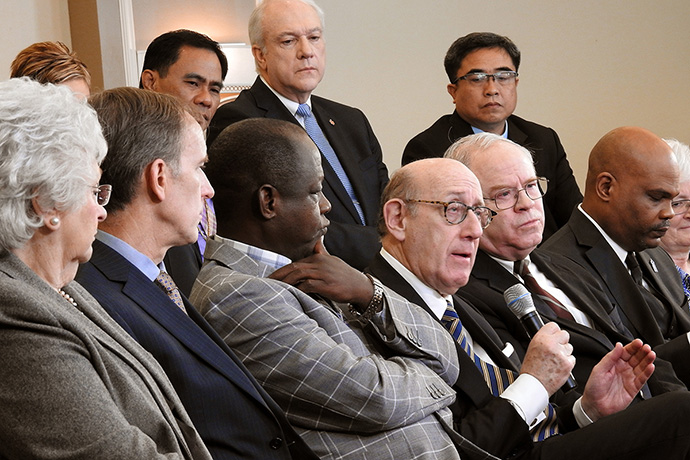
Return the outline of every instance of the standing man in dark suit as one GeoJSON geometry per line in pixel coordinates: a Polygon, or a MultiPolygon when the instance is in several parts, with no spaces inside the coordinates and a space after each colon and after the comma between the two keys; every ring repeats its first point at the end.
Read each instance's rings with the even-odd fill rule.
{"type": "Polygon", "coordinates": [[[383,162],[381,148],[366,117],[360,110],[312,95],[325,73],[325,47],[322,10],[311,0],[265,0],[257,6],[249,19],[249,35],[259,77],[249,90],[242,91],[236,100],[221,107],[211,123],[208,144],[227,126],[242,119],[262,117],[279,119],[298,124],[304,127],[320,149],[325,177],[324,194],[331,203],[331,210],[328,215],[331,225],[324,244],[330,253],[339,257],[355,268],[363,269],[380,248],[376,228],[380,195],[388,180],[387,168],[383,162]]]}
{"type": "Polygon", "coordinates": [[[441,157],[452,143],[465,136],[481,132],[490,132],[508,138],[525,147],[532,152],[538,175],[548,178],[550,193],[545,198],[545,213],[544,240],[567,222],[574,207],[581,201],[582,197],[558,136],[554,130],[523,119],[513,114],[517,103],[518,70],[521,56],[517,47],[509,38],[488,32],[468,34],[453,42],[446,55],[444,65],[450,82],[446,87],[455,105],[455,112],[443,116],[430,127],[409,141],[404,151],[402,161],[403,165],[422,158],[441,157]]]}
{"type": "Polygon", "coordinates": [[[108,154],[102,166],[114,190],[109,206],[109,218],[100,225],[91,260],[80,267],[77,278],[119,324],[158,360],[172,382],[199,433],[215,459],[311,459],[316,458],[290,426],[281,410],[263,390],[233,353],[179,291],[165,271],[163,256],[170,247],[195,241],[203,200],[214,196],[203,170],[207,157],[201,129],[181,103],[172,97],[132,88],[120,88],[100,93],[90,100],[100,119],[108,145],[108,154]]]}
{"type": "MultiPolygon", "coordinates": [[[[194,31],[182,29],[165,33],[154,39],[146,50],[140,82],[140,88],[171,95],[187,105],[202,129],[206,130],[220,103],[220,94],[228,68],[227,60],[218,43],[207,36],[194,31]]],[[[205,203],[199,228],[199,235],[196,242],[187,245],[172,247],[165,256],[166,268],[182,293],[188,296],[203,261],[203,255],[208,235],[214,233],[215,220],[212,201],[209,197],[205,203]]]]}
{"type": "Polygon", "coordinates": [[[632,406],[620,412],[636,394],[653,369],[648,360],[655,355],[637,339],[624,347],[619,344],[593,370],[582,397],[569,408],[563,406],[557,411],[561,436],[551,436],[540,442],[530,442],[527,426],[547,403],[537,395],[554,393],[564,381],[573,363],[568,334],[549,322],[535,335],[522,363],[519,377],[498,397],[493,397],[477,366],[488,367],[491,361],[500,366],[509,361],[510,347],[495,337],[491,328],[470,305],[453,295],[468,280],[483,227],[490,223],[490,209],[483,207],[482,191],[476,178],[462,163],[448,159],[426,159],[406,166],[395,172],[383,195],[383,206],[379,229],[382,234],[383,249],[370,266],[371,273],[409,300],[417,302],[436,319],[449,324],[465,347],[457,346],[461,372],[455,386],[458,401],[453,405],[455,426],[463,435],[501,458],[534,459],[563,459],[658,458],[661,451],[669,458],[687,458],[689,435],[675,430],[675,419],[682,416],[680,411],[670,416],[668,411],[676,411],[676,404],[685,405],[690,397],[689,392],[670,392],[632,406]],[[469,358],[466,342],[481,359],[479,363],[469,358]],[[449,320],[449,304],[453,306],[460,321],[449,320]],[[638,430],[643,419],[646,429],[638,430]]]}
{"type": "Polygon", "coordinates": [[[674,215],[671,202],[679,192],[679,172],[676,159],[670,147],[662,139],[645,129],[633,127],[621,127],[608,132],[595,146],[590,154],[584,199],[565,227],[555,234],[544,246],[544,250],[566,256],[587,269],[606,289],[611,300],[623,313],[623,322],[632,333],[652,345],[658,356],[671,362],[677,374],[686,384],[690,384],[690,333],[690,315],[678,273],[672,260],[659,245],[660,239],[666,232],[674,215]]]}
{"type": "MultiPolygon", "coordinates": [[[[446,157],[458,160],[470,168],[479,180],[488,207],[497,212],[490,226],[485,229],[479,242],[479,250],[468,282],[457,293],[478,309],[502,338],[516,344],[522,357],[530,340],[521,323],[505,304],[504,291],[517,283],[523,283],[531,293],[536,307],[545,322],[554,321],[563,329],[569,332],[576,363],[573,373],[578,382],[586,382],[594,366],[619,342],[627,343],[635,338],[622,323],[619,308],[610,302],[604,290],[588,271],[564,256],[535,249],[541,241],[544,221],[543,195],[548,192],[547,183],[536,175],[531,155],[526,149],[511,141],[490,133],[482,133],[465,137],[455,143],[446,153],[446,157]]],[[[650,391],[645,391],[647,396],[671,390],[684,389],[669,363],[656,359],[655,372],[649,381],[650,391]]],[[[582,384],[577,391],[585,389],[582,384]]]]}

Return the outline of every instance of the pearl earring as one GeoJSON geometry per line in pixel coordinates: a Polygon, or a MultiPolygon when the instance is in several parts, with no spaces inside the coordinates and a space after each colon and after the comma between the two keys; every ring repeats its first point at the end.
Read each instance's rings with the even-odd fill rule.
{"type": "Polygon", "coordinates": [[[54,217],[50,219],[50,223],[53,225],[58,225],[60,222],[59,218],[55,217],[54,217]]]}

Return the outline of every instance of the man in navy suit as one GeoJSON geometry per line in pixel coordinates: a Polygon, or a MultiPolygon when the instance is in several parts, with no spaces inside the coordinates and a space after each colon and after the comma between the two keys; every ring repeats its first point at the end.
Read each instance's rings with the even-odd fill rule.
{"type": "Polygon", "coordinates": [[[215,459],[299,459],[316,457],[291,427],[280,409],[166,275],[163,257],[169,248],[195,241],[203,200],[212,197],[214,192],[203,171],[207,158],[202,132],[199,125],[174,97],[132,88],[119,88],[101,93],[89,100],[99,115],[108,144],[108,155],[102,166],[115,191],[108,206],[109,217],[99,228],[91,260],[80,268],[77,278],[119,324],[158,360],[168,375],[201,436],[215,459]]]}
{"type": "Polygon", "coordinates": [[[387,168],[383,162],[381,148],[366,117],[360,110],[312,95],[323,76],[325,69],[325,43],[323,35],[323,11],[311,0],[266,0],[256,7],[249,20],[249,35],[259,77],[250,89],[242,91],[236,100],[219,108],[210,126],[208,141],[209,145],[224,128],[233,123],[248,118],[275,118],[302,125],[314,140],[309,121],[314,121],[325,138],[326,146],[315,141],[321,150],[324,173],[324,194],[331,204],[331,210],[327,216],[331,223],[324,245],[331,254],[339,257],[355,268],[363,269],[380,248],[376,228],[380,195],[388,180],[387,168]],[[314,114],[305,116],[303,110],[314,114]],[[329,149],[335,158],[329,157],[329,149]]]}
{"type": "MultiPolygon", "coordinates": [[[[228,68],[227,60],[218,43],[207,36],[194,31],[182,29],[165,33],[154,39],[146,50],[139,87],[157,92],[172,95],[189,107],[191,113],[205,132],[220,103],[220,94],[228,68]]],[[[171,247],[164,260],[168,271],[183,294],[188,295],[202,265],[206,239],[213,230],[209,223],[213,218],[213,204],[209,198],[204,209],[205,218],[199,226],[199,236],[196,242],[187,245],[171,247]]]]}
{"type": "Polygon", "coordinates": [[[488,32],[475,32],[459,38],[449,47],[444,63],[449,82],[447,89],[455,105],[455,111],[438,119],[433,125],[410,140],[403,153],[402,164],[429,157],[441,157],[452,143],[465,136],[481,132],[489,132],[506,137],[527,148],[533,154],[538,175],[548,178],[550,193],[544,198],[545,212],[544,240],[566,223],[574,207],[581,201],[582,197],[558,135],[553,129],[525,120],[513,114],[517,103],[518,70],[521,57],[519,49],[509,38],[488,32]]]}

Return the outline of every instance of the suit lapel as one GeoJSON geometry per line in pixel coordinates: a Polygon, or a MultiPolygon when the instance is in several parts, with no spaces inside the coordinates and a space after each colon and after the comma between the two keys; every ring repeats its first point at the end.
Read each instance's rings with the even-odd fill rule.
{"type": "Polygon", "coordinates": [[[584,256],[603,281],[604,286],[608,289],[612,299],[619,307],[635,330],[630,332],[644,338],[652,347],[664,343],[664,339],[651,312],[634,281],[625,267],[603,236],[581,212],[575,211],[571,219],[571,229],[579,245],[585,248],[584,256]]]}
{"type": "MultiPolygon", "coordinates": [[[[311,96],[313,113],[323,132],[338,158],[351,183],[354,192],[357,197],[367,196],[367,191],[363,176],[359,171],[359,158],[350,153],[343,147],[349,144],[348,140],[343,137],[349,135],[343,132],[337,116],[328,112],[317,96],[311,96]]],[[[322,162],[324,169],[325,180],[356,222],[362,222],[347,192],[327,160],[322,156],[322,162]]],[[[360,200],[360,205],[364,208],[364,200],[360,200]]]]}
{"type": "Polygon", "coordinates": [[[257,107],[265,112],[265,117],[267,118],[278,119],[294,123],[299,125],[294,115],[290,113],[286,107],[264,83],[259,76],[257,77],[252,87],[248,90],[255,100],[257,107]]]}
{"type": "MultiPolygon", "coordinates": [[[[566,294],[576,307],[586,314],[594,326],[603,332],[584,326],[572,321],[557,319],[559,324],[567,324],[569,328],[577,330],[581,333],[602,344],[606,349],[610,349],[612,345],[607,336],[615,337],[624,344],[628,339],[614,324],[609,315],[615,313],[604,309],[609,306],[613,311],[613,306],[608,303],[608,298],[599,298],[591,291],[592,287],[584,283],[582,279],[578,278],[573,279],[574,273],[560,264],[549,255],[538,251],[533,251],[530,257],[533,263],[566,294]]],[[[596,279],[590,279],[587,283],[596,283],[596,279]]],[[[621,323],[619,327],[624,327],[621,323]]]]}
{"type": "Polygon", "coordinates": [[[155,321],[163,327],[200,360],[207,363],[243,390],[265,405],[254,383],[244,371],[244,367],[188,301],[184,298],[185,306],[190,314],[191,322],[182,311],[159,289],[138,270],[118,253],[96,239],[94,243],[94,251],[91,261],[108,279],[122,285],[122,293],[143,310],[155,321]],[[235,365],[228,365],[229,357],[235,365]]]}
{"type": "Polygon", "coordinates": [[[653,248],[641,252],[639,255],[641,268],[645,279],[651,285],[661,294],[663,302],[672,310],[676,319],[679,333],[684,333],[690,331],[690,315],[688,309],[688,305],[682,287],[682,281],[673,261],[663,249],[659,248],[653,248]]]}

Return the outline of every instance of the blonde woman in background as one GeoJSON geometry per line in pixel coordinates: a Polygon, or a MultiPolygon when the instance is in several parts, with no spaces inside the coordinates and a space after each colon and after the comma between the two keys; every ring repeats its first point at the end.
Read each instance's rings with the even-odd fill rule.
{"type": "Polygon", "coordinates": [[[25,76],[44,84],[49,83],[68,86],[75,93],[87,98],[90,96],[91,77],[84,63],[63,42],[51,42],[47,41],[35,43],[21,51],[12,62],[10,69],[10,78],[15,78],[25,76]]]}

